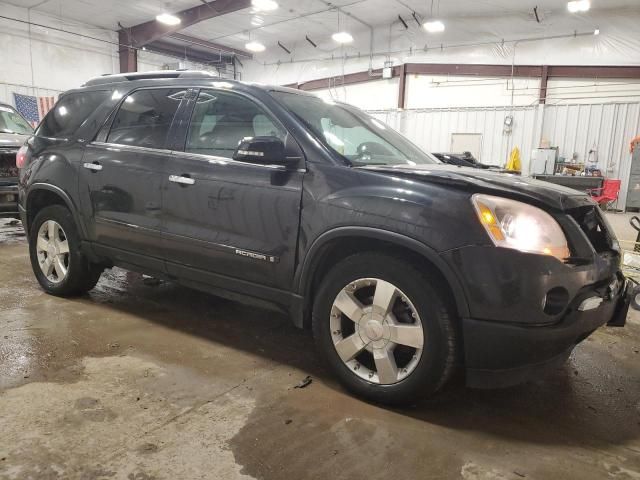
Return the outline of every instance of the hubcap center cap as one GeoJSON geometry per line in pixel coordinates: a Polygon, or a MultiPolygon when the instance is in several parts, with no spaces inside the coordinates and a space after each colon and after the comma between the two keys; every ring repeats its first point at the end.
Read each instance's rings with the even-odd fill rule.
{"type": "Polygon", "coordinates": [[[383,325],[378,321],[373,319],[366,322],[364,330],[366,335],[371,341],[375,341],[379,340],[383,337],[384,331],[383,325]]]}
{"type": "Polygon", "coordinates": [[[57,255],[57,251],[54,245],[49,245],[47,248],[47,252],[48,256],[53,257],[54,257],[57,255]]]}

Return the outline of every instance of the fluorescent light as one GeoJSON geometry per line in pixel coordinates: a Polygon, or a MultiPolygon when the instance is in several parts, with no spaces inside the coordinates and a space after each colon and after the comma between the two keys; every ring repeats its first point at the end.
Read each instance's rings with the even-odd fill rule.
{"type": "Polygon", "coordinates": [[[596,36],[600,34],[600,30],[599,29],[595,29],[594,31],[594,35],[596,35],[596,36]]]}
{"type": "Polygon", "coordinates": [[[332,39],[338,43],[349,43],[353,42],[353,38],[352,35],[347,32],[342,31],[344,32],[339,32],[335,33],[332,35],[332,39]]]}
{"type": "Polygon", "coordinates": [[[157,16],[156,15],[156,20],[161,23],[174,26],[180,24],[182,20],[178,17],[174,15],[167,13],[163,13],[157,16]]]}
{"type": "Polygon", "coordinates": [[[262,44],[260,42],[254,41],[249,41],[245,46],[246,49],[253,52],[261,52],[265,51],[266,47],[262,44]]]}
{"type": "Polygon", "coordinates": [[[445,30],[445,26],[443,22],[439,20],[431,20],[431,21],[424,22],[423,27],[427,32],[432,33],[437,33],[441,32],[445,30]]]}
{"type": "Polygon", "coordinates": [[[277,9],[278,8],[278,4],[276,1],[272,0],[252,0],[252,5],[256,10],[261,11],[272,11],[277,9]]]}
{"type": "Polygon", "coordinates": [[[590,8],[590,0],[574,0],[568,2],[567,5],[568,11],[572,13],[583,12],[587,12],[590,8]]]}

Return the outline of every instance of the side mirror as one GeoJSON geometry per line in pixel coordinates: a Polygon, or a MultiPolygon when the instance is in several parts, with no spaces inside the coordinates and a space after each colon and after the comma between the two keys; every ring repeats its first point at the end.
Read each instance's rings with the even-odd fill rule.
{"type": "Polygon", "coordinates": [[[242,139],[232,157],[234,160],[257,163],[287,165],[292,163],[292,159],[288,159],[286,155],[284,142],[280,138],[273,136],[258,136],[254,137],[246,137],[242,139]]]}

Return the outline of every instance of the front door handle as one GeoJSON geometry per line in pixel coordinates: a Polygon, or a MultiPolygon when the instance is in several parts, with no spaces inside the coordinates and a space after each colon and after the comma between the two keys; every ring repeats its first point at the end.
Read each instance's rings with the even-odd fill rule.
{"type": "Polygon", "coordinates": [[[83,167],[90,170],[95,171],[99,171],[103,169],[103,166],[96,162],[97,163],[88,163],[88,162],[83,164],[83,167]]]}
{"type": "Polygon", "coordinates": [[[170,175],[169,177],[169,181],[176,183],[178,183],[184,185],[191,185],[195,184],[195,179],[186,176],[170,175]]]}

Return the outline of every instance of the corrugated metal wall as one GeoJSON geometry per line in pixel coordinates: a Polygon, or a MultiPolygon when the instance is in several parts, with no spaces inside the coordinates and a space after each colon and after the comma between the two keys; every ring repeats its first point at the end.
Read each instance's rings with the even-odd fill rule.
{"type": "Polygon", "coordinates": [[[595,150],[597,154],[597,163],[606,177],[622,179],[622,186],[619,205],[624,208],[628,188],[631,157],[629,146],[631,139],[640,134],[640,103],[601,103],[595,104],[550,105],[545,107],[542,131],[542,139],[549,139],[551,146],[558,146],[560,155],[570,159],[575,151],[579,162],[589,162],[589,150],[595,150]]]}
{"type": "Polygon", "coordinates": [[[504,165],[513,146],[519,146],[525,166],[533,148],[537,148],[541,139],[549,140],[551,146],[559,146],[559,154],[570,160],[575,151],[579,161],[589,161],[589,149],[597,151],[598,165],[608,178],[621,178],[622,184],[619,206],[624,208],[629,180],[631,156],[629,152],[629,141],[640,133],[640,103],[604,103],[561,105],[545,105],[541,119],[537,118],[541,111],[537,106],[521,107],[430,109],[372,111],[368,112],[405,135],[425,150],[434,152],[450,150],[452,133],[480,133],[483,137],[481,162],[488,164],[504,165]],[[515,118],[511,135],[504,134],[504,118],[510,114],[515,118]]]}
{"type": "Polygon", "coordinates": [[[421,109],[398,111],[370,111],[371,114],[405,135],[425,150],[433,152],[448,152],[451,148],[451,133],[471,133],[482,134],[482,152],[480,160],[485,164],[504,165],[512,148],[518,145],[523,155],[530,155],[531,150],[537,142],[536,135],[537,106],[529,107],[460,108],[448,109],[421,109]],[[504,133],[504,120],[507,115],[512,115],[514,119],[511,134],[504,133]]]}

